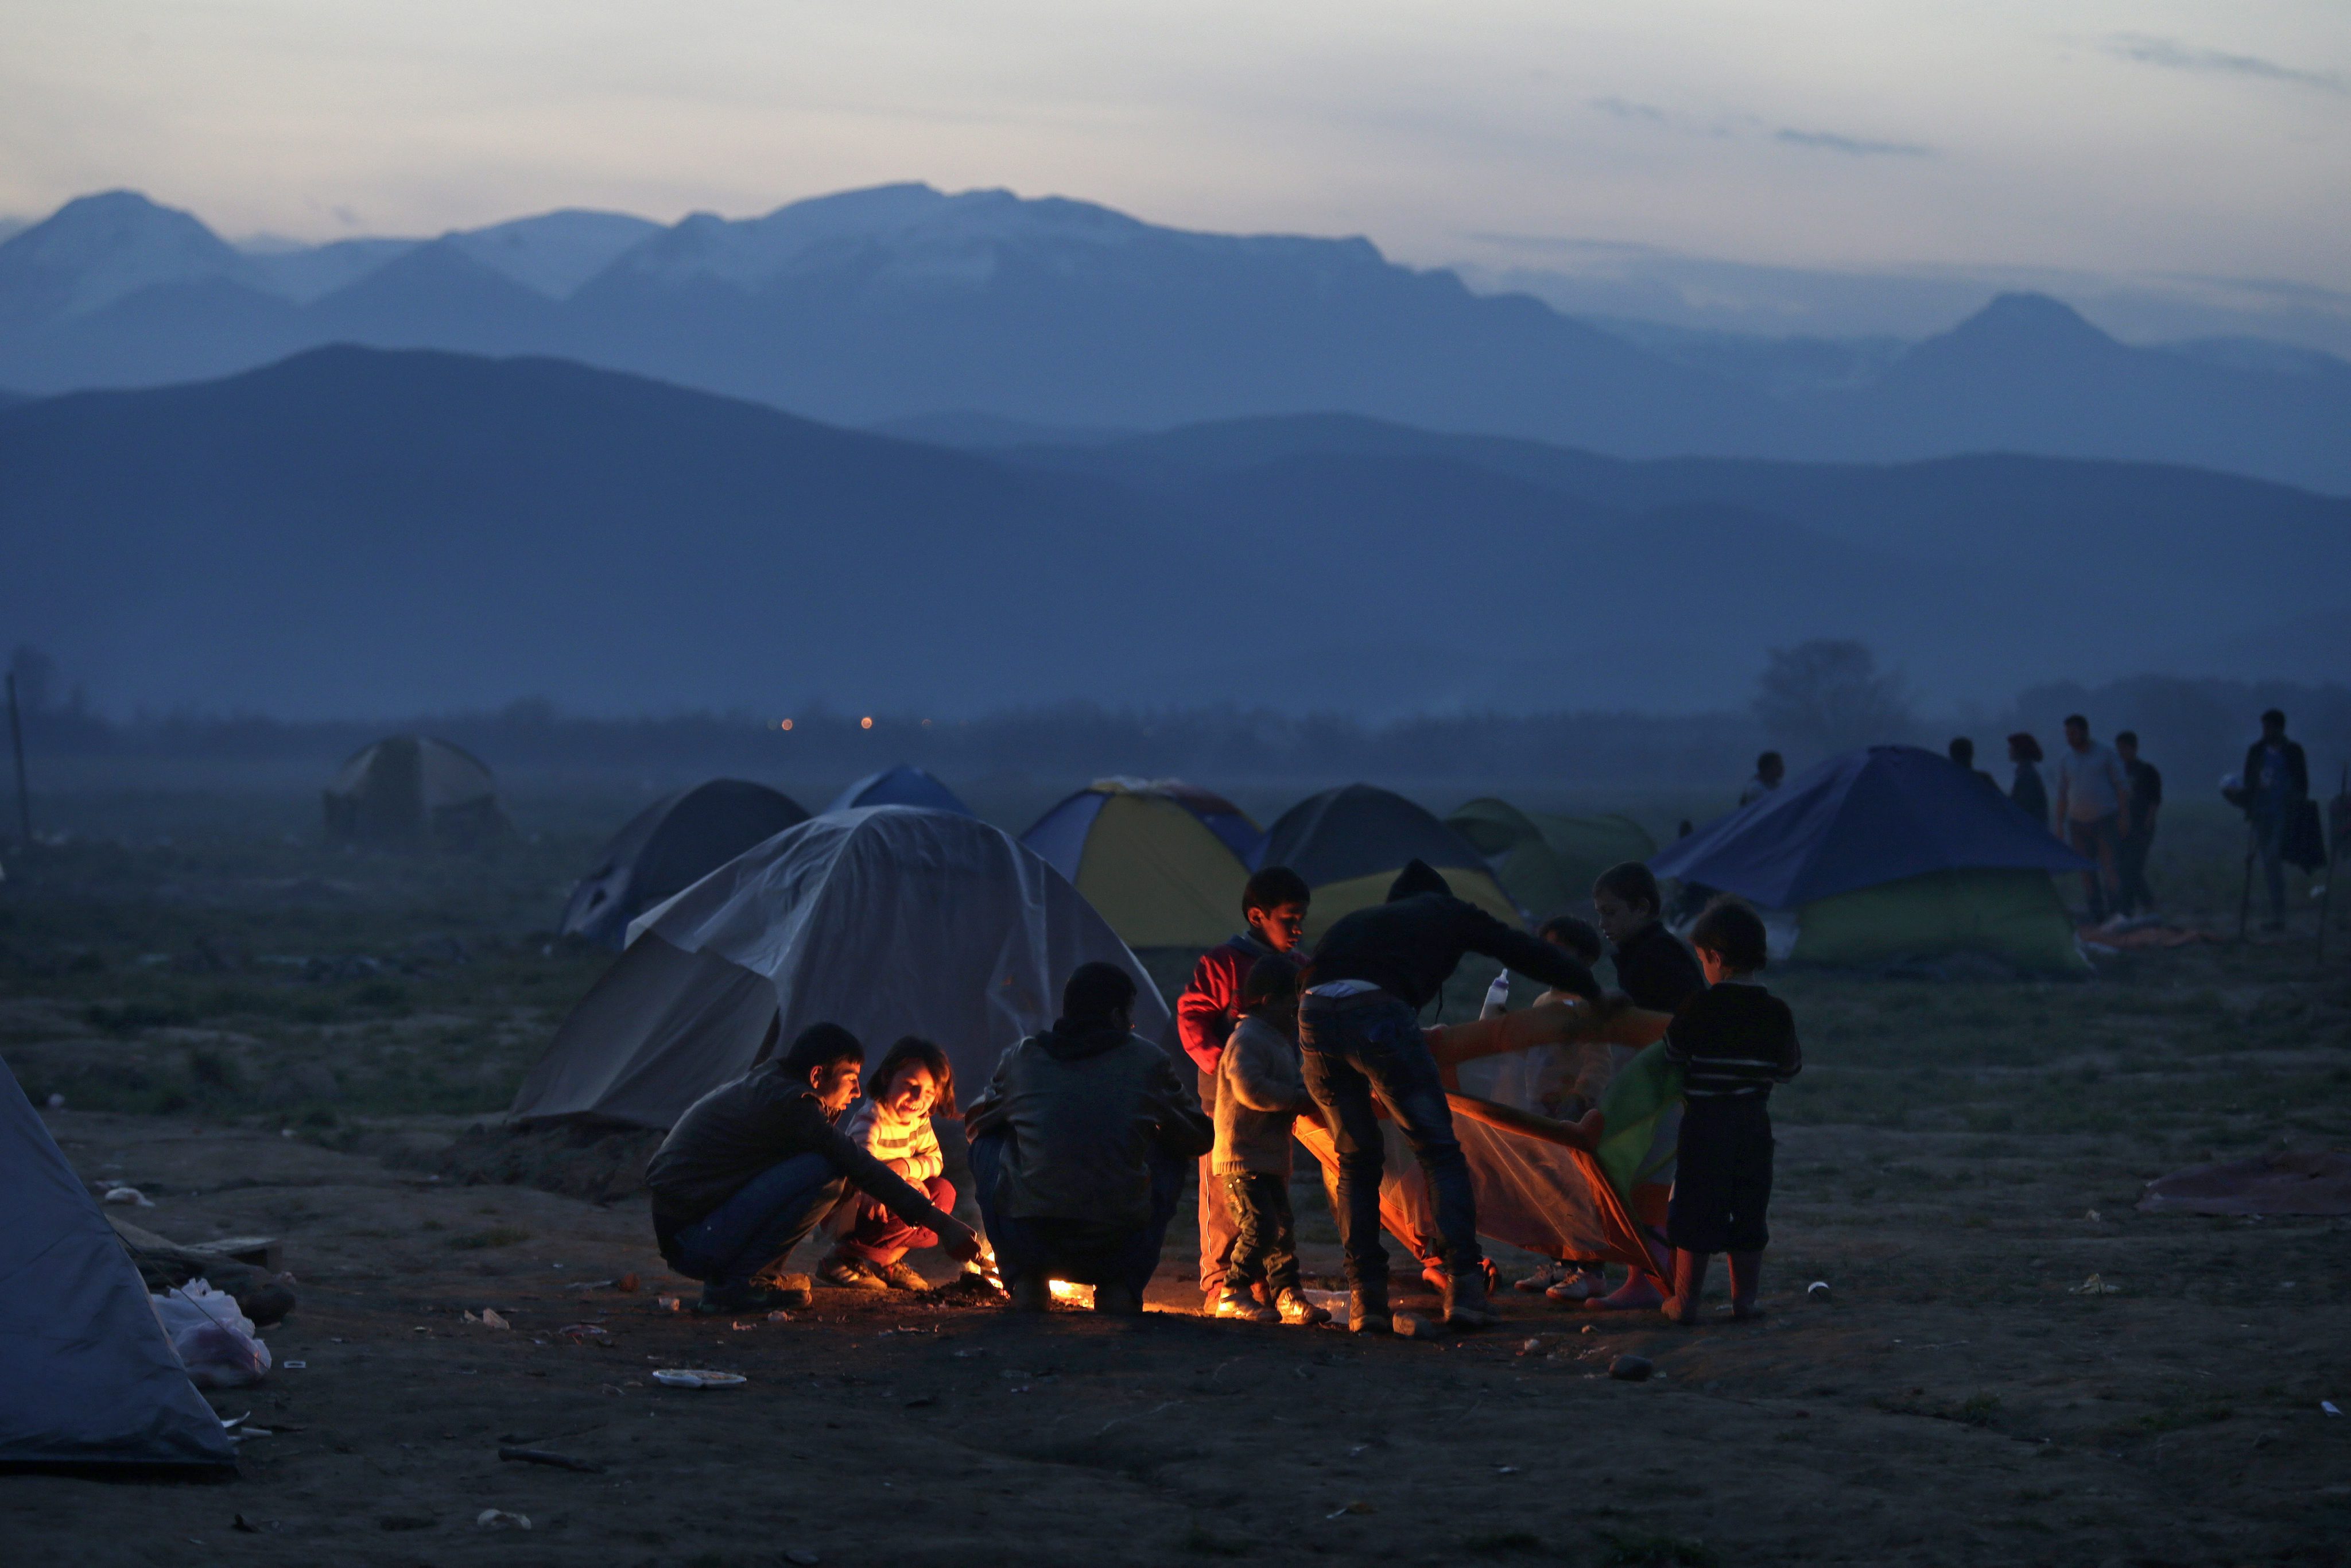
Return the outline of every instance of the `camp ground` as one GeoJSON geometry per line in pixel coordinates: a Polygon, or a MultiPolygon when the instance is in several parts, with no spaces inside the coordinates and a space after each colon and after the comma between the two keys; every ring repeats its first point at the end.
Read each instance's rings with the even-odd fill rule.
{"type": "Polygon", "coordinates": [[[737,779],[716,779],[663,797],[630,820],[597,853],[594,866],[575,886],[564,908],[559,930],[614,949],[622,947],[630,924],[644,910],[666,899],[755,845],[808,819],[808,812],[786,795],[766,786],[737,779]]]}
{"type": "Polygon", "coordinates": [[[1308,931],[1310,942],[1347,912],[1381,902],[1396,873],[1411,861],[1418,859],[1443,873],[1458,895],[1506,921],[1521,922],[1524,914],[1500,885],[1481,853],[1425,808],[1402,796],[1370,784],[1356,783],[1318,793],[1290,808],[1270,826],[1259,863],[1289,866],[1303,877],[1314,894],[1308,931]]]}

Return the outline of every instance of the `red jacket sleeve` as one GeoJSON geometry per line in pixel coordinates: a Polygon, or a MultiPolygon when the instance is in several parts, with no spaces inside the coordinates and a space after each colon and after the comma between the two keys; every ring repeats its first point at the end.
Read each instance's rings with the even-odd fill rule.
{"type": "Polygon", "coordinates": [[[1210,950],[1197,961],[1189,985],[1177,999],[1176,1015],[1180,1044],[1202,1072],[1216,1073],[1224,1047],[1234,1027],[1240,979],[1238,955],[1228,944],[1210,950]]]}

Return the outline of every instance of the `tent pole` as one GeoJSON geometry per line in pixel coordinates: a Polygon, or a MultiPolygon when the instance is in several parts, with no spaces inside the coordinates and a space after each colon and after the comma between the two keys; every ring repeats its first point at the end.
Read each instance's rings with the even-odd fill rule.
{"type": "Polygon", "coordinates": [[[21,841],[24,852],[29,853],[32,842],[32,831],[25,756],[17,690],[17,678],[14,670],[5,674],[10,727],[14,754],[15,779],[19,807],[21,841]]]}

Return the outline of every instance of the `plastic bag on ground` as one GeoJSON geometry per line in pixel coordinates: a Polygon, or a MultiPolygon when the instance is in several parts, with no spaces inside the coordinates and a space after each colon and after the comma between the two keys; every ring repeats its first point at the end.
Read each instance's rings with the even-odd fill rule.
{"type": "Polygon", "coordinates": [[[150,1299],[168,1341],[180,1358],[192,1382],[200,1389],[231,1388],[261,1381],[272,1365],[271,1354],[233,1298],[212,1288],[207,1280],[200,1278],[150,1299]]]}

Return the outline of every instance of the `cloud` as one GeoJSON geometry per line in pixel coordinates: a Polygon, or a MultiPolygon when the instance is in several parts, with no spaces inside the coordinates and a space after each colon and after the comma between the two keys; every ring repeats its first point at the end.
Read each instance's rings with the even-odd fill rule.
{"type": "Polygon", "coordinates": [[[1614,97],[1604,97],[1591,100],[1591,107],[1615,118],[1662,125],[1669,123],[1673,118],[1666,110],[1657,107],[1614,97]]]}
{"type": "Polygon", "coordinates": [[[1933,155],[1933,149],[1921,144],[1888,141],[1853,137],[1834,132],[1782,128],[1773,132],[1773,140],[1784,144],[1856,156],[1878,156],[1928,157],[1933,155]]]}
{"type": "Polygon", "coordinates": [[[2134,34],[2116,34],[2103,40],[2102,48],[2117,58],[2179,70],[2240,77],[2313,88],[2337,94],[2351,92],[2341,77],[2329,73],[2301,70],[2253,56],[2235,54],[2188,45],[2175,39],[2134,34]]]}

